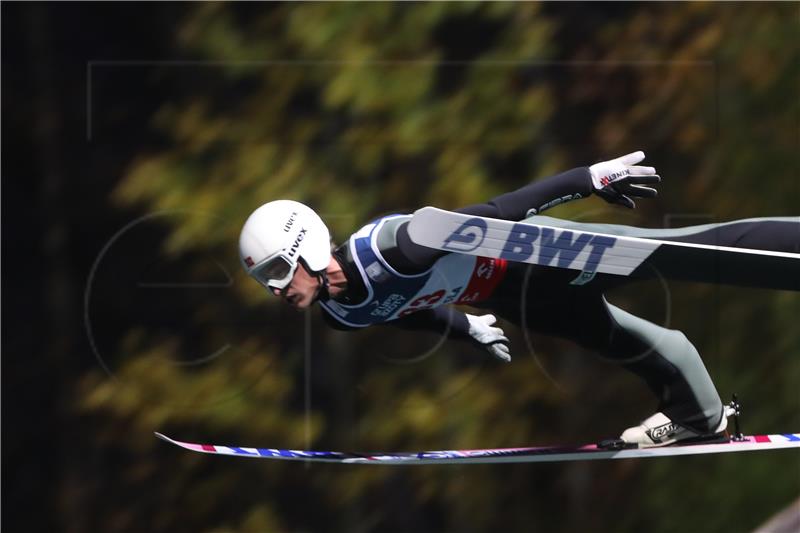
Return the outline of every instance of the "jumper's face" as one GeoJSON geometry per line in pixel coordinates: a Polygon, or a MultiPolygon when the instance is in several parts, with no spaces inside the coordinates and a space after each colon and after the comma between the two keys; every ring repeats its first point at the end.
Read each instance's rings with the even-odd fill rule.
{"type": "Polygon", "coordinates": [[[288,303],[299,310],[308,308],[314,301],[320,289],[320,280],[315,276],[311,275],[301,262],[296,269],[291,281],[287,286],[282,289],[271,288],[270,290],[276,295],[281,297],[288,303]]]}

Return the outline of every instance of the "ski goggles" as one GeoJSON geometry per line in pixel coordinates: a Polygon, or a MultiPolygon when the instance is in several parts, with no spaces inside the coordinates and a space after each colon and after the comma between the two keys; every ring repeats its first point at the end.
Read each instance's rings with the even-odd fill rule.
{"type": "Polygon", "coordinates": [[[278,253],[277,255],[267,258],[255,267],[251,272],[251,276],[267,288],[282,289],[289,285],[297,268],[298,263],[282,253],[278,253]]]}

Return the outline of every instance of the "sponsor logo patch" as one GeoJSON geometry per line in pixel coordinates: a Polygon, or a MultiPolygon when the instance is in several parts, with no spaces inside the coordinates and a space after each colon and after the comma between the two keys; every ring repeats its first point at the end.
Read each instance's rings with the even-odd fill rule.
{"type": "Polygon", "coordinates": [[[457,229],[452,234],[446,238],[442,246],[443,249],[448,250],[465,253],[476,249],[483,243],[487,229],[487,224],[485,220],[475,217],[466,221],[457,229]]]}
{"type": "Polygon", "coordinates": [[[668,423],[651,429],[648,432],[650,436],[653,441],[658,442],[665,438],[671,436],[678,428],[677,424],[672,423],[668,423]]]}
{"type": "MultiPolygon", "coordinates": [[[[615,237],[538,226],[524,223],[515,223],[508,233],[497,257],[514,262],[527,262],[534,254],[538,255],[537,260],[531,261],[537,264],[584,270],[587,274],[595,271],[602,260],[606,250],[613,247],[617,241],[615,237]],[[576,263],[576,258],[585,250],[589,253],[583,255],[583,260],[576,263]]],[[[484,241],[487,230],[487,224],[485,220],[476,217],[468,220],[446,238],[441,248],[455,252],[468,253],[479,248],[484,241]]],[[[492,244],[487,246],[492,249],[499,245],[492,244]]]]}
{"type": "Polygon", "coordinates": [[[585,271],[590,272],[595,271],[606,250],[614,246],[616,239],[612,237],[563,230],[557,233],[553,228],[535,226],[519,223],[513,226],[500,254],[500,258],[518,262],[525,262],[538,251],[538,263],[547,266],[553,265],[562,268],[580,268],[585,271]],[[573,264],[576,258],[587,246],[591,248],[585,265],[573,264]]]}
{"type": "Polygon", "coordinates": [[[555,199],[544,204],[538,208],[532,208],[526,213],[526,217],[536,215],[546,210],[561,204],[574,200],[580,199],[582,198],[581,194],[577,193],[573,195],[566,195],[562,197],[555,199]]]}
{"type": "Polygon", "coordinates": [[[289,257],[294,257],[295,253],[296,254],[301,242],[303,241],[307,232],[306,228],[302,228],[299,233],[291,247],[289,253],[288,252],[289,257]]]}
{"type": "MultiPolygon", "coordinates": [[[[391,294],[375,309],[370,313],[372,316],[387,317],[389,316],[406,301],[406,297],[398,294],[391,294]]],[[[373,303],[378,304],[378,301],[373,303]]]]}
{"type": "Polygon", "coordinates": [[[297,215],[297,212],[292,212],[292,213],[286,223],[285,223],[283,228],[284,232],[289,232],[294,223],[295,219],[297,215]]]}
{"type": "Polygon", "coordinates": [[[372,280],[376,282],[381,282],[386,280],[390,278],[391,276],[380,264],[377,260],[366,267],[365,271],[368,277],[372,280]]]}
{"type": "Polygon", "coordinates": [[[597,273],[593,271],[582,271],[579,275],[570,282],[570,285],[584,285],[588,283],[593,280],[597,273]]]}

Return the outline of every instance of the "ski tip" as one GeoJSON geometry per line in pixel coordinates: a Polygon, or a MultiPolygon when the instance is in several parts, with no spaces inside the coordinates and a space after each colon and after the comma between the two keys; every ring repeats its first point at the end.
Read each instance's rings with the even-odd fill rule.
{"type": "Polygon", "coordinates": [[[167,442],[174,443],[174,441],[170,438],[163,434],[158,432],[154,432],[154,435],[158,438],[167,442]]]}

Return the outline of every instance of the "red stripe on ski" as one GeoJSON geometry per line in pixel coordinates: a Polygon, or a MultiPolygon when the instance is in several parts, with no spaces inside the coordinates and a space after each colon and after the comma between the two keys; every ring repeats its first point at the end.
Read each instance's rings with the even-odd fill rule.
{"type": "Polygon", "coordinates": [[[757,435],[753,437],[755,441],[760,443],[767,442],[771,442],[771,439],[766,435],[757,435]]]}

